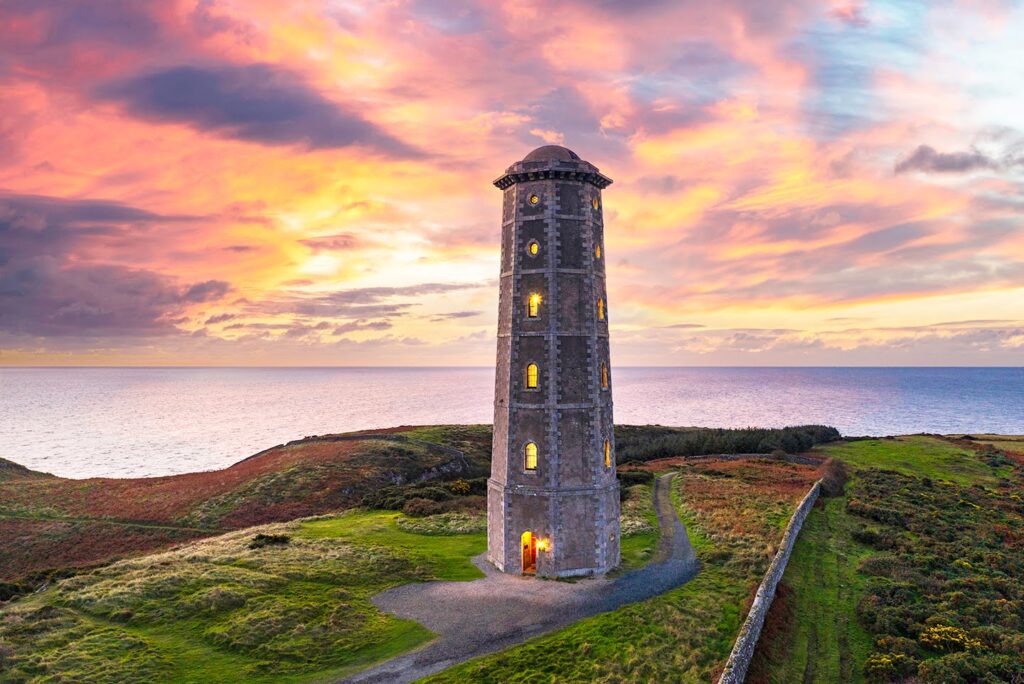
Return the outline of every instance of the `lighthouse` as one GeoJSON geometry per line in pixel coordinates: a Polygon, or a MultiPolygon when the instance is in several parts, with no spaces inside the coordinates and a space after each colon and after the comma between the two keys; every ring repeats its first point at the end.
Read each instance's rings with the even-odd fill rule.
{"type": "Polygon", "coordinates": [[[488,485],[488,560],[505,573],[557,577],[605,573],[619,564],[619,488],[616,476],[606,281],[602,190],[613,182],[568,148],[547,144],[512,165],[493,184],[503,191],[502,231],[492,470],[488,485]]]}

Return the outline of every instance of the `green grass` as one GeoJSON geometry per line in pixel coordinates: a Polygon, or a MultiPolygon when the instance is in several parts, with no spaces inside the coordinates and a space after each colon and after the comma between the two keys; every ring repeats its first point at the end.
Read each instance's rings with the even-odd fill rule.
{"type": "Polygon", "coordinates": [[[992,468],[983,463],[974,453],[935,438],[923,436],[907,436],[891,439],[874,439],[823,445],[815,450],[839,459],[855,467],[874,467],[893,470],[909,475],[949,481],[966,486],[977,484],[985,486],[995,486],[999,479],[1007,477],[1012,471],[1011,465],[992,468]]]}
{"type": "MultiPolygon", "coordinates": [[[[754,665],[769,682],[862,682],[866,661],[875,648],[875,638],[858,619],[858,604],[870,591],[872,576],[863,572],[864,562],[879,555],[879,550],[854,541],[852,533],[865,527],[865,518],[847,508],[852,497],[862,500],[851,509],[875,516],[892,515],[890,506],[900,510],[904,520],[927,519],[920,528],[900,531],[905,557],[899,561],[901,578],[925,564],[943,566],[956,558],[938,559],[933,555],[936,543],[923,541],[931,530],[940,530],[941,544],[962,534],[966,524],[983,510],[967,501],[974,494],[980,501],[1005,500],[1006,492],[1013,492],[1006,479],[1016,477],[1012,466],[991,467],[978,454],[925,435],[824,445],[817,450],[855,466],[845,496],[825,501],[825,505],[815,507],[805,523],[782,581],[787,607],[774,607],[769,623],[776,619],[786,623],[767,627],[766,634],[778,629],[777,635],[762,639],[754,665]],[[908,488],[903,494],[878,494],[879,482],[888,483],[900,477],[883,471],[894,471],[912,478],[918,489],[908,488]],[[951,500],[941,508],[932,502],[942,495],[951,500]],[[959,489],[980,485],[986,490],[959,489]],[[876,484],[862,484],[865,478],[876,484]]],[[[989,532],[980,524],[971,543],[979,545],[989,532]]],[[[928,571],[929,581],[935,581],[936,572],[946,572],[945,567],[928,571]]],[[[959,609],[948,612],[943,620],[955,620],[959,609]]],[[[978,547],[975,563],[995,556],[984,556],[978,547]]]]}
{"type": "Polygon", "coordinates": [[[709,567],[684,586],[656,598],[583,620],[563,630],[531,640],[521,646],[465,663],[423,680],[432,684],[469,682],[488,683],[597,681],[646,681],[707,682],[716,664],[727,657],[739,625],[739,607],[746,595],[746,589],[722,568],[709,567]]]}
{"type": "Polygon", "coordinates": [[[3,682],[65,681],[86,682],[290,682],[331,680],[407,651],[432,638],[432,633],[418,624],[379,612],[368,598],[396,584],[436,579],[465,580],[482,576],[469,559],[485,549],[485,534],[421,535],[398,529],[399,513],[357,511],[342,516],[253,528],[196,543],[176,550],[119,563],[65,581],[46,592],[0,610],[0,644],[12,653],[0,673],[3,682]],[[289,535],[289,543],[254,549],[249,546],[256,533],[289,535]]]}
{"type": "Polygon", "coordinates": [[[625,498],[622,502],[622,536],[620,540],[621,564],[612,576],[617,575],[646,565],[654,556],[660,536],[659,524],[653,502],[654,492],[654,480],[649,483],[629,486],[625,491],[625,498]]]}
{"type": "MultiPolygon", "coordinates": [[[[489,683],[596,681],[607,682],[659,681],[685,683],[709,682],[728,656],[740,626],[743,608],[767,563],[767,558],[759,555],[760,549],[750,549],[750,535],[733,533],[734,519],[705,518],[681,494],[685,478],[697,476],[684,471],[673,483],[672,499],[703,564],[699,574],[682,587],[650,599],[580,621],[574,625],[501,652],[464,663],[421,681],[433,684],[470,682],[489,683]]],[[[752,527],[765,526],[763,501],[774,500],[774,492],[762,483],[746,485],[737,482],[728,495],[734,497],[740,515],[759,521],[752,527]]],[[[712,492],[711,487],[696,486],[687,490],[690,497],[712,492]]],[[[761,539],[761,547],[770,540],[761,539]]]]}
{"type": "Polygon", "coordinates": [[[854,522],[845,512],[846,498],[824,499],[824,507],[814,509],[804,524],[783,578],[783,583],[796,591],[787,595],[796,619],[786,627],[791,631],[784,643],[774,644],[776,651],[768,656],[775,662],[768,679],[779,684],[794,682],[863,682],[862,667],[874,640],[856,621],[856,605],[865,579],[856,572],[860,561],[872,551],[853,541],[849,534],[854,522]]]}
{"type": "Polygon", "coordinates": [[[396,523],[404,515],[400,512],[355,510],[340,516],[304,522],[297,535],[309,539],[334,539],[365,545],[379,545],[401,552],[403,556],[416,559],[429,565],[434,579],[453,580],[470,580],[483,577],[483,573],[471,562],[471,558],[486,551],[486,532],[455,535],[431,535],[411,533],[400,529],[396,523]]]}

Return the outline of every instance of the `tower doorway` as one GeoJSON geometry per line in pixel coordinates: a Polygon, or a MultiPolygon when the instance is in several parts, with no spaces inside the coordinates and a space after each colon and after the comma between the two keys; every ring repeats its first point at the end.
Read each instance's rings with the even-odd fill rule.
{"type": "Polygon", "coordinates": [[[537,548],[536,539],[531,531],[525,531],[521,537],[522,559],[522,574],[536,574],[536,558],[537,548]]]}

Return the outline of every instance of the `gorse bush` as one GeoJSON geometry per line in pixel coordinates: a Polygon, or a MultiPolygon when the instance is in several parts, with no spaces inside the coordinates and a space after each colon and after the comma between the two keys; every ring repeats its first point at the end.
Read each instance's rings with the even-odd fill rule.
{"type": "Polygon", "coordinates": [[[1024,514],[1014,497],[1022,477],[1017,472],[1014,484],[993,489],[918,478],[890,470],[863,469],[852,482],[846,511],[864,521],[850,533],[855,540],[878,551],[862,560],[857,572],[870,578],[856,608],[859,621],[876,638],[875,649],[864,664],[864,675],[869,681],[886,682],[912,678],[920,682],[1024,682],[1024,532],[1024,514]]]}
{"type": "Polygon", "coordinates": [[[684,429],[655,426],[616,426],[615,431],[617,461],[621,463],[631,461],[641,462],[659,458],[718,454],[769,453],[778,450],[788,453],[798,453],[806,451],[816,445],[839,440],[841,436],[838,430],[830,426],[807,425],[775,429],[757,428],[735,429],[718,429],[702,428],[684,429]]]}

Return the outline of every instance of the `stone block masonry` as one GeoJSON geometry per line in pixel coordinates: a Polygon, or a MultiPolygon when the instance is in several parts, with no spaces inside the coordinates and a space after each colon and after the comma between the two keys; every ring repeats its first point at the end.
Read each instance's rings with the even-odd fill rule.
{"type": "Polygon", "coordinates": [[[815,483],[796,509],[784,533],[780,547],[768,570],[756,594],[744,623],[741,628],[733,649],[719,680],[719,684],[742,684],[745,680],[763,626],[776,592],[777,586],[784,573],[794,545],[804,522],[820,493],[821,480],[815,483]]]}
{"type": "Polygon", "coordinates": [[[545,145],[514,164],[494,184],[503,191],[503,204],[492,471],[488,486],[488,560],[505,573],[561,577],[604,573],[619,564],[619,490],[615,472],[607,296],[605,276],[602,190],[613,181],[566,148],[545,145]]]}

